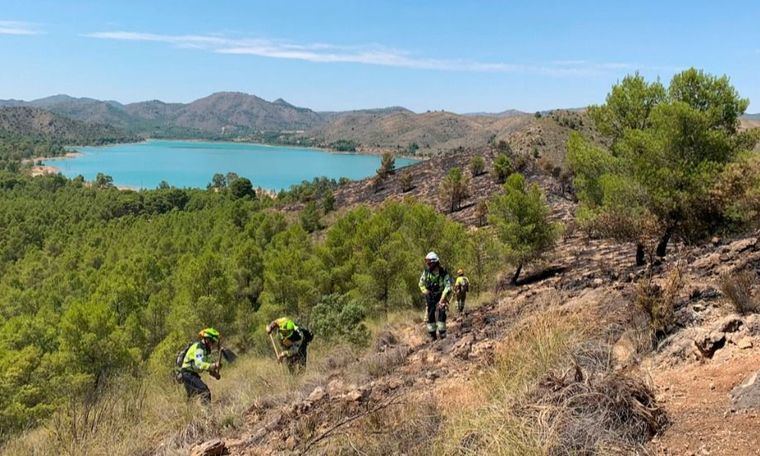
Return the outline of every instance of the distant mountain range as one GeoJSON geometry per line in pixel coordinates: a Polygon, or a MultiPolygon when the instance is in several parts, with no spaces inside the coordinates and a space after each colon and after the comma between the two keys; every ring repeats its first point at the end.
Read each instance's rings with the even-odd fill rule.
{"type": "MultiPolygon", "coordinates": [[[[448,152],[454,149],[483,146],[490,142],[507,141],[526,152],[535,153],[533,149],[552,151],[549,155],[561,157],[565,139],[570,130],[581,130],[593,135],[584,108],[541,112],[540,117],[517,110],[507,110],[496,113],[477,113],[459,114],[442,111],[416,113],[399,106],[375,109],[333,112],[320,112],[292,105],[281,98],[271,102],[253,95],[237,92],[219,92],[189,103],[167,103],[157,100],[125,104],[115,101],[57,95],[31,101],[0,100],[0,107],[43,109],[59,116],[99,128],[109,128],[107,136],[174,138],[230,139],[327,147],[341,146],[371,152],[392,149],[400,153],[429,156],[448,152]]],[[[760,114],[745,115],[744,124],[751,125],[760,119],[760,114]]]]}
{"type": "Polygon", "coordinates": [[[484,144],[495,132],[484,133],[481,123],[491,124],[500,118],[529,117],[524,113],[509,111],[492,115],[462,115],[440,111],[417,114],[405,108],[396,106],[384,108],[334,112],[319,112],[293,105],[280,98],[271,102],[253,95],[236,92],[220,92],[188,103],[167,103],[157,100],[125,104],[115,101],[57,95],[31,101],[13,100],[0,100],[0,107],[26,107],[44,109],[58,115],[89,124],[102,124],[121,130],[128,135],[138,135],[142,137],[201,138],[217,139],[232,138],[329,147],[339,142],[364,149],[388,148],[405,149],[412,147],[420,150],[420,154],[428,154],[471,144],[474,139],[477,144],[484,144]]]}
{"type": "Polygon", "coordinates": [[[521,116],[530,115],[530,113],[525,112],[513,109],[503,111],[494,113],[484,112],[465,113],[464,116],[473,116],[477,117],[481,116],[488,117],[494,117],[501,118],[506,117],[521,116]]]}
{"type": "Polygon", "coordinates": [[[296,107],[280,99],[269,102],[253,95],[234,92],[220,92],[187,104],[177,103],[166,103],[156,100],[125,104],[114,101],[105,101],[88,98],[76,98],[65,95],[58,95],[27,102],[16,100],[0,100],[0,106],[24,106],[42,108],[73,119],[89,123],[100,123],[114,126],[130,133],[151,136],[235,136],[261,131],[301,130],[312,128],[325,122],[325,117],[309,109],[296,107]]]}

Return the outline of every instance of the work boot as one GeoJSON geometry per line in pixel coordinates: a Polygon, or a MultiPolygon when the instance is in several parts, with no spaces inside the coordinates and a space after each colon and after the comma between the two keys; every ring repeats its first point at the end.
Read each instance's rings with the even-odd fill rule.
{"type": "Polygon", "coordinates": [[[437,337],[436,332],[430,332],[429,334],[431,338],[432,341],[436,341],[437,339],[437,337]]]}
{"type": "Polygon", "coordinates": [[[440,339],[445,339],[447,336],[446,332],[439,332],[438,337],[440,339]]]}

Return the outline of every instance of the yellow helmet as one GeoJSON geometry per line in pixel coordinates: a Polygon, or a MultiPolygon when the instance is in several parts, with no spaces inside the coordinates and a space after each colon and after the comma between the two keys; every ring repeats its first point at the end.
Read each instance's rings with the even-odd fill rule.
{"type": "Polygon", "coordinates": [[[216,329],[212,328],[205,328],[199,332],[199,338],[204,339],[209,339],[215,342],[219,342],[220,334],[216,329]]]}

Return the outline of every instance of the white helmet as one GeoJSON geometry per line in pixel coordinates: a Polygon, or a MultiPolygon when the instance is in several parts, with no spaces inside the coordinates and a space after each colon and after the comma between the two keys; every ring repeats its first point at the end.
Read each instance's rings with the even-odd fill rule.
{"type": "Polygon", "coordinates": [[[425,258],[426,261],[435,262],[439,262],[439,258],[437,254],[434,252],[432,251],[428,253],[425,258]]]}

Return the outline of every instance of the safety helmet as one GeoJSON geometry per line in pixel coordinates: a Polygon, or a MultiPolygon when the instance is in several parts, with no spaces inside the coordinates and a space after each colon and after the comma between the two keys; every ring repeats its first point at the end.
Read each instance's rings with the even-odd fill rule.
{"type": "Polygon", "coordinates": [[[426,255],[425,260],[431,262],[439,262],[439,258],[437,254],[435,252],[431,251],[426,255]]]}
{"type": "Polygon", "coordinates": [[[460,269],[457,270],[457,275],[459,276],[463,276],[464,274],[464,270],[460,268],[460,269]]]}
{"type": "Polygon", "coordinates": [[[293,320],[288,319],[285,323],[280,326],[279,327],[280,332],[284,335],[286,336],[291,334],[295,329],[295,324],[293,320]]]}
{"type": "Polygon", "coordinates": [[[199,332],[199,337],[202,339],[209,339],[213,341],[218,342],[220,337],[220,333],[215,329],[210,327],[204,329],[199,332]]]}

